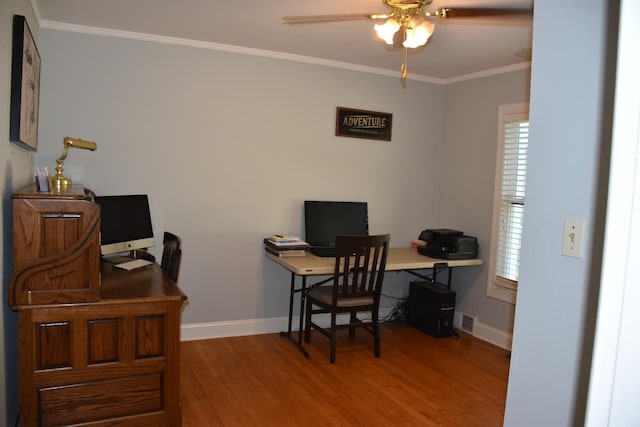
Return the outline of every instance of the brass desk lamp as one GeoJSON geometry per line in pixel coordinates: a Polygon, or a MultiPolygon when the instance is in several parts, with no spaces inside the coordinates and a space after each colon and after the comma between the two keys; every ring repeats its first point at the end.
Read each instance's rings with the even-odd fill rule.
{"type": "Polygon", "coordinates": [[[56,173],[52,180],[53,186],[57,188],[63,188],[71,185],[72,181],[62,175],[63,167],[63,162],[67,156],[69,147],[73,147],[77,148],[86,149],[93,151],[97,150],[97,144],[91,141],[87,141],[70,137],[65,137],[63,141],[64,150],[61,157],[55,161],[57,162],[56,173]]]}

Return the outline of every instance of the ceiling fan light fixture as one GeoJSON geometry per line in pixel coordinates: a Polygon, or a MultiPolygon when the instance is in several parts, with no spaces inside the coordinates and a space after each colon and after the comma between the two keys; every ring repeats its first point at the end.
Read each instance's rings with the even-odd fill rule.
{"type": "Polygon", "coordinates": [[[435,24],[425,21],[420,24],[416,26],[408,26],[406,29],[406,34],[403,46],[407,48],[416,48],[425,45],[428,40],[433,33],[435,28],[435,24]]]}
{"type": "Polygon", "coordinates": [[[377,24],[374,27],[378,37],[385,41],[386,44],[391,45],[393,44],[393,39],[395,34],[399,29],[401,25],[397,20],[393,18],[389,18],[383,25],[377,24]]]}
{"type": "Polygon", "coordinates": [[[407,53],[409,48],[418,48],[425,45],[435,30],[435,25],[430,21],[435,18],[444,20],[461,18],[522,17],[532,17],[533,9],[521,9],[486,7],[465,7],[441,8],[432,12],[426,10],[433,2],[433,0],[381,0],[388,9],[387,13],[350,14],[298,16],[283,17],[284,23],[296,23],[339,22],[356,19],[367,19],[385,23],[373,25],[377,36],[389,45],[395,45],[394,41],[402,40],[403,61],[401,68],[401,72],[403,83],[407,77],[407,53]],[[396,34],[401,30],[401,35],[396,34]]]}

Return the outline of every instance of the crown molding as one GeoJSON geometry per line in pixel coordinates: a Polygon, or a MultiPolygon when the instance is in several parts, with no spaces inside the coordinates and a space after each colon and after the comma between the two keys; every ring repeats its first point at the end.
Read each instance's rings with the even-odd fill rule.
{"type": "MultiPolygon", "coordinates": [[[[163,44],[183,46],[201,49],[256,56],[328,67],[397,78],[398,74],[396,71],[306,56],[266,50],[209,42],[173,37],[87,26],[44,20],[40,22],[40,28],[61,31],[127,39],[151,42],[163,44]]],[[[527,62],[513,65],[445,79],[413,74],[409,74],[406,79],[434,84],[443,85],[495,75],[530,68],[531,63],[527,62]]]]}
{"type": "Polygon", "coordinates": [[[449,84],[456,83],[469,80],[473,80],[481,78],[494,76],[496,75],[518,71],[531,68],[531,62],[525,62],[502,67],[490,69],[474,73],[467,74],[454,77],[443,80],[443,84],[449,84]]]}

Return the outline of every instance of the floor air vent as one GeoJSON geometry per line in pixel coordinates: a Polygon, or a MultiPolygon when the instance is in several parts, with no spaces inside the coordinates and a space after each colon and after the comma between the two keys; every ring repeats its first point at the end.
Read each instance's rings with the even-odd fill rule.
{"type": "Polygon", "coordinates": [[[475,318],[471,316],[464,314],[462,316],[462,330],[469,333],[473,333],[473,329],[475,318]]]}

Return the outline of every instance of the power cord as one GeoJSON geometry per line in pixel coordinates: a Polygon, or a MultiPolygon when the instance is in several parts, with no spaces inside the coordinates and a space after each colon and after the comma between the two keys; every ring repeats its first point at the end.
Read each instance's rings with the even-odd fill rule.
{"type": "MultiPolygon", "coordinates": [[[[397,305],[384,317],[379,319],[379,322],[387,324],[394,324],[403,323],[407,321],[408,313],[408,297],[401,298],[383,294],[380,296],[384,297],[397,300],[397,305]]],[[[362,320],[371,320],[370,314],[362,318],[362,320]]]]}
{"type": "Polygon", "coordinates": [[[408,298],[403,298],[389,297],[397,299],[397,303],[390,313],[381,320],[382,322],[392,324],[402,323],[407,321],[408,313],[408,298]]]}

